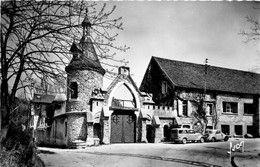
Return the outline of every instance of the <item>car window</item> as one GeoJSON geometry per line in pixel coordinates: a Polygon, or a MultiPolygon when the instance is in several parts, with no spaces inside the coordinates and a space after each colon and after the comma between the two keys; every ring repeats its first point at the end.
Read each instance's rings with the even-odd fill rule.
{"type": "Polygon", "coordinates": [[[183,125],[183,128],[187,128],[190,129],[190,125],[183,125]]]}
{"type": "Polygon", "coordinates": [[[193,130],[189,130],[189,132],[190,134],[194,134],[196,132],[193,130]]]}
{"type": "Polygon", "coordinates": [[[216,134],[220,134],[221,133],[218,129],[216,132],[216,134]]]}
{"type": "Polygon", "coordinates": [[[212,134],[212,131],[207,131],[204,133],[211,134],[212,134]]]}
{"type": "Polygon", "coordinates": [[[179,130],[182,131],[182,134],[186,134],[188,132],[185,130],[179,130]]]}
{"type": "Polygon", "coordinates": [[[183,130],[179,130],[179,134],[182,134],[183,132],[183,130]]]}

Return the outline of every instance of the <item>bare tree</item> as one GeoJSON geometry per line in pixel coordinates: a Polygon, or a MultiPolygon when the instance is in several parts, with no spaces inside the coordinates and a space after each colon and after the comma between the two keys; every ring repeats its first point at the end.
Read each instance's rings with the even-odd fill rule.
{"type": "MultiPolygon", "coordinates": [[[[122,17],[112,19],[110,18],[116,7],[108,10],[105,4],[98,11],[95,7],[99,6],[95,3],[89,3],[82,1],[19,1],[13,0],[11,1],[5,1],[1,3],[1,90],[1,123],[2,127],[8,125],[10,120],[10,115],[15,97],[18,90],[27,88],[32,86],[31,81],[36,77],[57,78],[64,77],[64,68],[69,61],[71,57],[69,50],[73,41],[79,41],[82,36],[82,31],[81,24],[86,15],[85,9],[88,9],[88,18],[91,23],[91,36],[98,55],[101,60],[111,60],[117,62],[122,62],[125,60],[115,60],[113,51],[125,51],[129,48],[125,47],[114,45],[117,35],[115,30],[122,30],[122,17]]],[[[112,64],[106,63],[107,66],[113,66],[112,64]]]]}
{"type": "MultiPolygon", "coordinates": [[[[259,19],[248,16],[247,15],[246,19],[249,24],[250,22],[250,26],[249,30],[243,30],[245,29],[240,30],[239,35],[243,36],[245,38],[244,42],[247,43],[253,43],[257,45],[258,47],[260,44],[260,21],[259,19]]],[[[250,71],[254,71],[255,72],[260,70],[260,66],[258,65],[260,60],[260,50],[257,50],[258,59],[256,63],[256,66],[251,69],[250,71]]],[[[253,8],[256,10],[260,11],[260,8],[253,8]]]]}
{"type": "MultiPolygon", "coordinates": [[[[251,25],[251,26],[249,30],[240,30],[240,33],[239,34],[245,37],[244,43],[253,42],[259,43],[260,41],[260,23],[258,19],[251,17],[247,16],[246,18],[248,23],[252,24],[251,25]]],[[[258,10],[260,10],[259,8],[258,10]]]]}

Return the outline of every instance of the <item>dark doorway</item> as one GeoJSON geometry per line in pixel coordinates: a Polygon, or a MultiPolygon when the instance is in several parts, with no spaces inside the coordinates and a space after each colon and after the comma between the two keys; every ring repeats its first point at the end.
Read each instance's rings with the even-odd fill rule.
{"type": "Polygon", "coordinates": [[[136,130],[136,117],[134,113],[134,111],[114,111],[114,112],[111,117],[111,143],[133,143],[135,142],[136,130]]]}
{"type": "Polygon", "coordinates": [[[101,130],[101,125],[99,123],[95,123],[94,126],[94,138],[99,138],[101,142],[101,133],[102,135],[101,130]]]}
{"type": "Polygon", "coordinates": [[[170,129],[168,125],[165,125],[164,128],[164,139],[165,141],[169,141],[170,139],[170,129]]]}
{"type": "Polygon", "coordinates": [[[149,125],[147,125],[147,135],[146,135],[148,143],[154,143],[155,139],[154,141],[155,137],[155,128],[153,126],[149,125]]]}
{"type": "Polygon", "coordinates": [[[242,135],[243,133],[243,126],[241,125],[235,125],[235,135],[242,135]]]}

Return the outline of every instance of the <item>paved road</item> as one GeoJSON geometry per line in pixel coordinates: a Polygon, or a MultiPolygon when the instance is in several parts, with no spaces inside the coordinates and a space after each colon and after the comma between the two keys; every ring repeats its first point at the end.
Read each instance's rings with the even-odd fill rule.
{"type": "MultiPolygon", "coordinates": [[[[164,167],[173,166],[179,167],[202,166],[221,166],[226,167],[231,166],[227,152],[229,149],[229,142],[216,142],[214,143],[199,143],[177,144],[168,143],[150,144],[139,143],[133,144],[118,144],[104,145],[96,147],[89,147],[85,149],[76,150],[66,149],[40,148],[38,149],[40,158],[45,162],[45,166],[62,167],[123,167],[159,167],[157,166],[164,167]]],[[[235,152],[235,162],[237,166],[256,167],[260,165],[260,139],[232,139],[230,141],[237,143],[242,140],[245,140],[245,152],[235,152]]]]}

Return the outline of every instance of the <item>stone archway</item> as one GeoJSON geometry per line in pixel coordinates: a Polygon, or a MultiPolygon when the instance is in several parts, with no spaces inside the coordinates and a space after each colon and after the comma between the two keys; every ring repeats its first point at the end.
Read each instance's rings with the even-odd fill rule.
{"type": "Polygon", "coordinates": [[[127,82],[121,81],[116,84],[111,92],[110,96],[108,100],[109,108],[112,113],[110,117],[110,123],[111,127],[110,140],[111,143],[132,143],[136,142],[136,133],[137,113],[134,111],[138,111],[137,106],[140,106],[140,102],[139,98],[138,93],[134,88],[132,85],[127,82]]]}
{"type": "Polygon", "coordinates": [[[119,88],[121,86],[125,86],[129,91],[132,95],[134,99],[136,104],[135,108],[140,109],[141,104],[140,103],[140,98],[137,91],[134,86],[130,83],[126,81],[119,81],[121,82],[117,82],[112,88],[109,89],[112,89],[108,91],[110,91],[109,96],[107,100],[107,104],[110,106],[112,106],[113,97],[114,97],[116,92],[119,88]]]}

